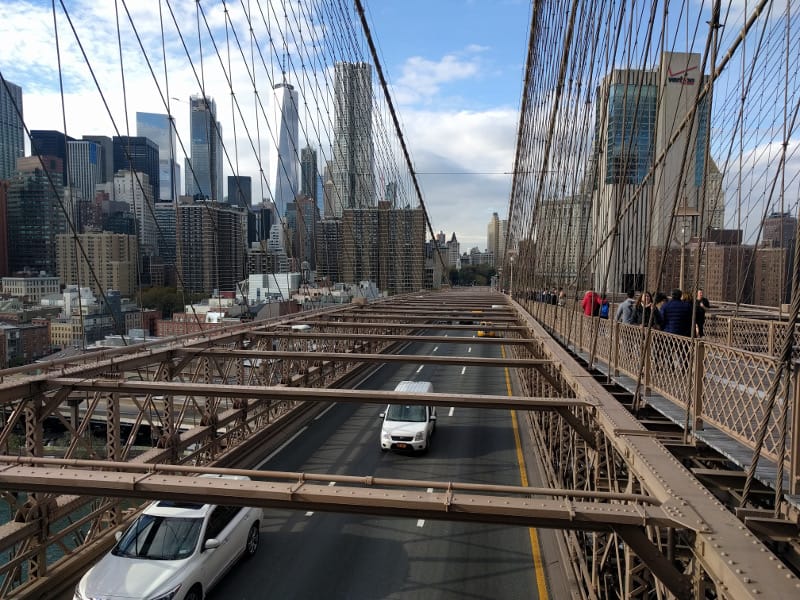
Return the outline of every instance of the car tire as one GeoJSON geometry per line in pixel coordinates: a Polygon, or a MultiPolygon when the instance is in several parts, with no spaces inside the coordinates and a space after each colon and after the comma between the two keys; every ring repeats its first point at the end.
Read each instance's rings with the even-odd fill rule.
{"type": "Polygon", "coordinates": [[[255,555],[258,549],[260,536],[259,523],[257,522],[253,524],[248,532],[247,538],[243,555],[245,559],[250,558],[255,555]]]}
{"type": "Polygon", "coordinates": [[[189,591],[184,598],[184,600],[203,600],[202,589],[200,584],[195,584],[189,591]]]}

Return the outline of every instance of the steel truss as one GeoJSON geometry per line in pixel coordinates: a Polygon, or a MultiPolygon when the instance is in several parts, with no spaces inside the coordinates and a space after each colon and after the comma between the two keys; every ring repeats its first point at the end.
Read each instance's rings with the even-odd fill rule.
{"type": "Polygon", "coordinates": [[[107,548],[111,532],[129,520],[131,504],[121,504],[116,498],[225,497],[225,501],[260,505],[508,523],[563,529],[585,597],[679,597],[755,597],[768,593],[797,594],[798,580],[595,380],[584,371],[521,308],[498,295],[471,291],[398,298],[372,305],[355,305],[287,320],[266,322],[134,349],[91,362],[50,364],[38,376],[16,369],[0,383],[4,420],[0,444],[6,455],[0,481],[4,489],[30,492],[25,498],[4,493],[15,520],[0,527],[0,552],[10,552],[10,560],[0,567],[0,596],[46,597],[56,580],[73,575],[107,548]],[[230,490],[200,489],[188,473],[236,465],[247,466],[287,438],[294,424],[319,412],[330,402],[387,402],[392,401],[523,410],[549,477],[549,488],[471,488],[455,482],[411,482],[357,478],[330,489],[334,475],[265,474],[230,496],[230,490]],[[415,395],[336,389],[364,365],[397,360],[446,364],[479,364],[514,369],[524,396],[415,395]],[[474,329],[478,321],[490,321],[505,337],[469,339],[469,343],[503,343],[515,358],[482,360],[390,355],[399,343],[417,339],[439,343],[464,343],[464,338],[420,335],[425,329],[474,329]],[[66,431],[68,442],[53,459],[45,443],[47,423],[57,423],[66,431]],[[99,448],[90,432],[100,424],[105,432],[106,444],[99,448]],[[440,490],[423,498],[413,495],[418,484],[440,490]],[[53,564],[46,559],[51,548],[58,548],[66,557],[53,564]],[[311,332],[291,330],[292,323],[313,323],[311,332]],[[151,443],[141,446],[141,432],[149,432],[151,443]],[[9,452],[16,437],[23,439],[15,452],[9,452]]]}

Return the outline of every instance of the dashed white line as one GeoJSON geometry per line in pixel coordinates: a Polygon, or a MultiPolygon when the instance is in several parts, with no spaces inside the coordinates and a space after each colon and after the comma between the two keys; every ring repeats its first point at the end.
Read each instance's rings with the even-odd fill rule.
{"type": "MultiPolygon", "coordinates": [[[[425,520],[423,519],[419,519],[417,522],[417,527],[423,527],[425,523],[425,520]]],[[[428,487],[427,490],[428,493],[432,493],[433,492],[433,488],[428,487]]]]}
{"type": "Polygon", "coordinates": [[[454,413],[454,407],[450,407],[449,415],[448,416],[452,417],[454,413]]]}
{"type": "Polygon", "coordinates": [[[468,348],[468,353],[471,353],[471,347],[468,348]]]}
{"type": "Polygon", "coordinates": [[[465,365],[464,367],[462,367],[461,375],[462,373],[462,375],[465,374],[466,369],[465,365]]]}
{"type": "Polygon", "coordinates": [[[294,435],[280,446],[262,461],[254,468],[257,470],[261,468],[261,467],[275,456],[290,444],[307,429],[307,426],[301,429],[294,435]]]}
{"type": "Polygon", "coordinates": [[[418,373],[423,369],[424,365],[422,365],[417,369],[416,373],[418,373]]]}
{"type": "Polygon", "coordinates": [[[327,412],[333,408],[334,404],[331,404],[330,406],[323,410],[320,414],[316,416],[314,420],[318,420],[324,416],[327,412]]]}
{"type": "MultiPolygon", "coordinates": [[[[305,513],[305,516],[312,516],[314,513],[314,511],[309,511],[305,513]]],[[[330,481],[328,485],[330,487],[335,486],[335,482],[334,481],[330,481]]]]}
{"type": "Polygon", "coordinates": [[[438,350],[438,346],[436,346],[435,348],[434,346],[433,352],[436,352],[438,350]]]}

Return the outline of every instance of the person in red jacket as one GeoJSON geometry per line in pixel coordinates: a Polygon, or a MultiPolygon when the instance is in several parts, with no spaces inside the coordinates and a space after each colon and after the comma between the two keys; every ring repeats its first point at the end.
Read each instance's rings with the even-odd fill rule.
{"type": "Polygon", "coordinates": [[[586,293],[581,303],[584,314],[588,316],[596,316],[599,312],[600,302],[600,298],[597,293],[590,289],[586,293]]]}

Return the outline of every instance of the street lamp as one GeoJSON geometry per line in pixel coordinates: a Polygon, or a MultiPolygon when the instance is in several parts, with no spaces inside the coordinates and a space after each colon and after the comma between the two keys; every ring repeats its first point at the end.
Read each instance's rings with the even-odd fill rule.
{"type": "Polygon", "coordinates": [[[513,255],[509,257],[510,269],[510,275],[509,294],[512,299],[513,297],[513,269],[514,257],[513,255]]]}
{"type": "Polygon", "coordinates": [[[679,283],[678,287],[683,291],[685,280],[685,249],[687,244],[692,236],[694,217],[700,216],[698,211],[692,207],[688,207],[685,199],[683,205],[678,207],[674,215],[678,220],[676,221],[675,236],[680,245],[680,260],[679,283]]]}

